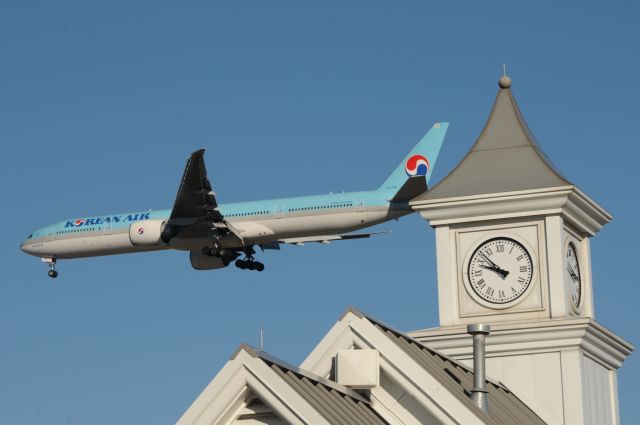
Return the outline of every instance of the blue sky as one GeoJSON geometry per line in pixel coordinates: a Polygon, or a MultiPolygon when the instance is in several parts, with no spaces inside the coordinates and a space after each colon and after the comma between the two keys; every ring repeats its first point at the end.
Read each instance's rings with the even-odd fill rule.
{"type": "MultiPolygon", "coordinates": [[[[221,202],[376,188],[434,121],[452,122],[433,177],[437,182],[457,164],[478,136],[493,104],[503,61],[507,63],[517,101],[543,149],[565,175],[615,216],[592,242],[596,320],[630,341],[638,343],[637,221],[638,193],[639,6],[632,2],[491,2],[198,2],[40,2],[4,0],[0,10],[0,183],[4,197],[0,209],[5,227],[0,252],[0,424],[173,424],[243,341],[256,345],[263,326],[267,351],[298,364],[350,304],[403,330],[437,326],[434,232],[416,215],[380,227],[394,232],[371,240],[289,248],[260,255],[268,268],[262,274],[231,269],[196,273],[183,252],[164,252],[61,262],[57,281],[46,278],[46,266],[19,251],[19,243],[34,229],[65,218],[171,207],[188,153],[205,146],[209,176],[221,202]]],[[[634,422],[633,404],[639,395],[640,363],[634,353],[618,374],[622,423],[634,422]]]]}

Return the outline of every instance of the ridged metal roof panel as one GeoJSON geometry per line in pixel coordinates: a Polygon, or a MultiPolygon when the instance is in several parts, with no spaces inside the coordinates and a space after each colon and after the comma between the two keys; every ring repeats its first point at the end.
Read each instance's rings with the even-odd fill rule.
{"type": "Polygon", "coordinates": [[[489,413],[485,415],[469,398],[470,391],[473,387],[473,372],[464,365],[428,347],[396,330],[378,322],[374,319],[363,315],[366,319],[370,321],[418,364],[437,380],[451,393],[464,404],[477,413],[478,417],[484,420],[489,424],[502,425],[511,425],[515,424],[528,425],[544,425],[545,423],[542,419],[503,385],[487,380],[489,407],[489,413]]]}
{"type": "Polygon", "coordinates": [[[321,415],[332,424],[341,425],[384,425],[389,424],[373,410],[369,403],[363,401],[324,383],[312,379],[297,372],[290,370],[283,366],[263,359],[266,363],[321,415]]]}

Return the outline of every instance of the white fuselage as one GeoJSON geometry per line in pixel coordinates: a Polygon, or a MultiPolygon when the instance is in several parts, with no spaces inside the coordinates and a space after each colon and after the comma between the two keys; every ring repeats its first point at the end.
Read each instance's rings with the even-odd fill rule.
{"type": "MultiPolygon", "coordinates": [[[[240,248],[247,245],[265,245],[282,242],[296,243],[310,237],[319,237],[347,233],[404,216],[412,211],[404,204],[388,203],[389,194],[374,191],[337,194],[219,205],[219,208],[229,226],[234,231],[221,239],[223,246],[231,248],[240,248]]],[[[23,251],[42,258],[65,259],[169,249],[197,251],[211,243],[212,237],[182,235],[172,238],[168,244],[153,235],[154,227],[163,226],[169,218],[170,210],[140,213],[133,213],[68,220],[53,224],[34,232],[21,246],[23,251]]]]}

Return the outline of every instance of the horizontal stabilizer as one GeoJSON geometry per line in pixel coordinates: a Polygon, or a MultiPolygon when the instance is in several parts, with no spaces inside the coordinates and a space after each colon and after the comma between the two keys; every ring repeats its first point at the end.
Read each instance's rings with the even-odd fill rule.
{"type": "Polygon", "coordinates": [[[294,238],[288,238],[282,239],[277,242],[284,243],[302,245],[306,242],[328,243],[335,240],[342,240],[355,239],[368,238],[371,236],[384,233],[390,233],[388,232],[377,232],[373,233],[345,234],[326,235],[318,236],[313,236],[294,238]]]}
{"type": "Polygon", "coordinates": [[[391,202],[399,202],[397,203],[407,202],[416,197],[422,194],[427,191],[427,185],[426,180],[424,176],[409,177],[390,201],[391,202]]]}

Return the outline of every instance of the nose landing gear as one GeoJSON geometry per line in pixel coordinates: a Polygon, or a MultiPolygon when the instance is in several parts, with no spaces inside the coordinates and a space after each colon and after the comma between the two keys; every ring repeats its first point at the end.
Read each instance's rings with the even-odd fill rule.
{"type": "Polygon", "coordinates": [[[48,264],[49,268],[48,275],[51,278],[55,278],[59,275],[55,268],[56,264],[56,259],[54,258],[42,258],[42,261],[48,264]]]}

